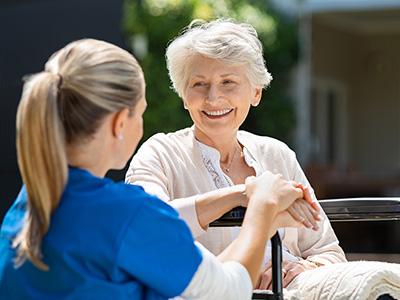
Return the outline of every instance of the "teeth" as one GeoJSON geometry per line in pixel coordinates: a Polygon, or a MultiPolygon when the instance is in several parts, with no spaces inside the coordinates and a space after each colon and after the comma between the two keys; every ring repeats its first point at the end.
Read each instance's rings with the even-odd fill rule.
{"type": "Polygon", "coordinates": [[[205,111],[206,114],[212,116],[219,116],[224,115],[230,112],[232,110],[230,109],[223,109],[225,110],[209,111],[205,111]]]}

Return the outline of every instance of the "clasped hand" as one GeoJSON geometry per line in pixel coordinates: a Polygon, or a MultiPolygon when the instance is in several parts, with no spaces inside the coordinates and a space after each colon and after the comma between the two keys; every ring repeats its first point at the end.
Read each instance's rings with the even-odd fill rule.
{"type": "MultiPolygon", "coordinates": [[[[302,198],[299,198],[287,206],[286,210],[281,211],[275,218],[273,228],[277,229],[284,227],[305,227],[316,231],[319,229],[318,225],[318,221],[320,221],[319,210],[319,206],[312,196],[309,188],[300,183],[292,181],[285,181],[281,175],[278,175],[276,179],[279,183],[275,182],[273,186],[286,185],[302,190],[302,198]]],[[[284,261],[282,269],[283,287],[286,287],[297,276],[304,271],[316,268],[317,265],[306,260],[302,260],[298,261],[284,261]]],[[[271,289],[272,273],[270,262],[263,270],[258,283],[256,286],[257,289],[271,289]]],[[[285,197],[283,193],[278,199],[284,201],[285,197]]],[[[277,189],[281,191],[285,189],[277,189]]]]}

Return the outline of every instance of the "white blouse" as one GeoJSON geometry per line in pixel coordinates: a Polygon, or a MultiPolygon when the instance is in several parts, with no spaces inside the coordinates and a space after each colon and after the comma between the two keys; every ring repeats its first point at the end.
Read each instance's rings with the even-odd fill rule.
{"type": "MultiPolygon", "coordinates": [[[[216,149],[196,140],[196,142],[200,150],[204,164],[215,185],[216,188],[222,188],[235,185],[234,184],[228,175],[225,174],[222,169],[220,163],[220,153],[216,149]]],[[[247,148],[243,146],[243,153],[245,161],[250,168],[251,166],[254,170],[257,177],[262,174],[262,168],[247,149],[247,148]]],[[[282,250],[283,260],[297,261],[299,259],[290,253],[287,248],[283,244],[282,250]]],[[[270,261],[271,257],[271,245],[270,241],[267,242],[263,263],[264,266],[270,261]]],[[[230,227],[229,229],[231,232],[232,238],[238,237],[240,231],[240,227],[230,227]]],[[[278,232],[282,240],[284,238],[285,230],[282,228],[278,230],[278,232]]],[[[209,230],[213,228],[209,228],[209,230]]]]}

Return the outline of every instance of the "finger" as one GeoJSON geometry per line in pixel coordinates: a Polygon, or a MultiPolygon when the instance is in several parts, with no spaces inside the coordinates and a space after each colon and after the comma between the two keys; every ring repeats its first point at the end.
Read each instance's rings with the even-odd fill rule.
{"type": "Polygon", "coordinates": [[[272,279],[268,286],[268,287],[264,289],[268,290],[272,290],[272,279]]]}
{"type": "Polygon", "coordinates": [[[312,217],[310,221],[311,223],[316,222],[321,220],[321,216],[320,216],[319,212],[315,211],[308,203],[301,202],[303,209],[307,210],[312,217]]]}
{"type": "MultiPolygon", "coordinates": [[[[282,268],[281,270],[282,280],[286,277],[286,274],[289,272],[286,270],[290,270],[292,266],[292,263],[289,261],[282,261],[282,268]]],[[[268,290],[272,290],[272,279],[271,282],[269,286],[268,285],[268,290]]],[[[283,281],[282,282],[283,285],[283,281]]]]}
{"type": "MultiPolygon", "coordinates": [[[[293,269],[295,269],[298,267],[298,263],[297,263],[290,261],[282,261],[282,284],[286,283],[290,278],[291,274],[293,273],[293,269]]],[[[286,285],[282,286],[285,287],[286,287],[286,285]]]]}
{"type": "Polygon", "coordinates": [[[303,219],[305,223],[309,223],[311,226],[315,221],[314,216],[312,213],[313,210],[308,204],[301,200],[297,201],[296,200],[296,205],[295,207],[298,213],[303,219]]]}
{"type": "Polygon", "coordinates": [[[313,215],[311,212],[312,208],[302,200],[298,200],[291,206],[291,210],[295,215],[296,213],[297,217],[296,221],[297,221],[303,225],[308,228],[311,228],[317,225],[313,215]]]}
{"type": "Polygon", "coordinates": [[[290,207],[289,207],[287,211],[289,212],[289,213],[295,220],[296,221],[304,225],[304,223],[303,223],[305,219],[304,218],[297,210],[298,205],[296,202],[290,207]]]}
{"type": "MultiPolygon", "coordinates": [[[[286,276],[288,271],[283,267],[282,268],[282,280],[284,280],[284,279],[286,276]]],[[[283,281],[282,282],[283,285],[283,281]]]]}
{"type": "Polygon", "coordinates": [[[248,176],[245,180],[245,184],[247,185],[253,183],[256,178],[255,176],[248,176]]]}
{"type": "Polygon", "coordinates": [[[298,181],[290,180],[289,183],[294,187],[298,188],[303,189],[303,187],[302,183],[296,182],[298,181]]]}
{"type": "Polygon", "coordinates": [[[316,200],[312,197],[312,193],[310,188],[307,186],[303,184],[298,182],[292,181],[294,186],[303,190],[303,196],[304,200],[312,206],[314,210],[319,211],[320,209],[320,208],[316,200]]]}
{"type": "Polygon", "coordinates": [[[288,270],[283,280],[282,284],[285,289],[293,280],[296,277],[302,272],[304,271],[297,267],[291,268],[293,269],[288,270]]]}
{"type": "Polygon", "coordinates": [[[268,261],[267,264],[265,264],[262,268],[261,272],[256,285],[255,287],[256,289],[260,289],[261,282],[264,274],[270,267],[271,269],[271,261],[268,261]]]}
{"type": "Polygon", "coordinates": [[[317,202],[312,196],[310,188],[306,186],[303,186],[302,190],[303,190],[304,199],[305,199],[307,203],[309,203],[312,207],[312,208],[318,212],[320,211],[320,208],[317,202]]]}
{"type": "Polygon", "coordinates": [[[314,218],[313,214],[311,212],[311,208],[306,204],[302,203],[299,207],[299,212],[300,210],[302,215],[305,219],[305,224],[308,228],[312,228],[311,227],[315,230],[318,230],[318,226],[317,222],[314,218]]]}
{"type": "Polygon", "coordinates": [[[302,199],[303,197],[303,190],[301,188],[295,187],[293,188],[294,194],[295,199],[302,199]]]}
{"type": "Polygon", "coordinates": [[[272,277],[268,277],[264,276],[263,277],[260,284],[258,289],[263,290],[267,290],[272,288],[270,288],[272,281],[272,277]]]}
{"type": "Polygon", "coordinates": [[[259,289],[264,290],[269,289],[270,284],[271,286],[272,278],[272,269],[270,268],[264,272],[261,277],[261,281],[259,287],[259,289]]]}
{"type": "Polygon", "coordinates": [[[313,216],[314,220],[319,221],[321,220],[321,216],[319,212],[313,209],[309,210],[310,212],[313,216]]]}
{"type": "MultiPolygon", "coordinates": [[[[287,273],[288,272],[284,269],[282,269],[282,274],[281,272],[282,278],[283,279],[284,279],[287,273]]],[[[266,289],[268,290],[272,290],[273,288],[272,284],[272,280],[271,279],[270,283],[266,289]]],[[[282,283],[283,285],[283,280],[282,283]]]]}

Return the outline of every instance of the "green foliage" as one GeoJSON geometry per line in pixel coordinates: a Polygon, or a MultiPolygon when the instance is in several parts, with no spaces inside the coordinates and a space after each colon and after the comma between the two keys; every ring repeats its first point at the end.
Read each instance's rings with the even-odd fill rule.
{"type": "Polygon", "coordinates": [[[147,86],[147,92],[148,108],[145,114],[145,138],[157,132],[165,132],[174,131],[191,125],[191,119],[183,108],[182,102],[170,87],[165,60],[165,51],[169,41],[194,19],[211,20],[220,17],[227,17],[252,24],[256,29],[263,44],[267,66],[274,78],[271,84],[264,93],[263,99],[257,109],[252,109],[243,127],[248,130],[255,133],[272,136],[287,141],[291,130],[295,123],[293,105],[287,96],[288,80],[288,73],[297,59],[297,43],[296,26],[283,18],[268,7],[265,0],[246,1],[242,0],[125,0],[123,24],[125,32],[132,46],[132,50],[144,69],[147,86]]]}

